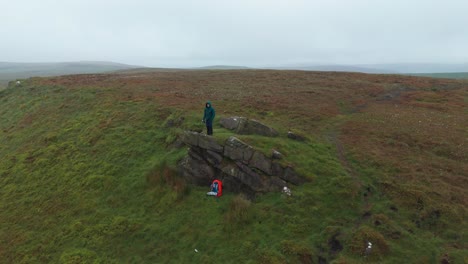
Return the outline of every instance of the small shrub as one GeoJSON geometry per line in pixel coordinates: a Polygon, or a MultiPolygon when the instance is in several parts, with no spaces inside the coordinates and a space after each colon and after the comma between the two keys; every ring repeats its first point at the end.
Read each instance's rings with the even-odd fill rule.
{"type": "Polygon", "coordinates": [[[174,132],[170,132],[165,139],[165,144],[168,145],[172,144],[177,138],[177,134],[174,132]]]}
{"type": "Polygon", "coordinates": [[[155,167],[148,172],[146,176],[146,180],[148,184],[150,187],[154,187],[160,185],[161,182],[162,184],[162,179],[159,167],[155,167]]]}
{"type": "Polygon", "coordinates": [[[349,245],[349,249],[352,253],[360,255],[364,255],[367,244],[368,241],[372,243],[372,250],[369,256],[383,256],[389,252],[389,247],[383,235],[371,228],[366,226],[364,226],[357,230],[354,234],[348,244],[349,245]]]}
{"type": "Polygon", "coordinates": [[[181,112],[174,112],[166,118],[163,125],[166,127],[170,128],[173,127],[180,127],[184,122],[185,118],[183,117],[181,112]]]}
{"type": "Polygon", "coordinates": [[[99,191],[104,189],[105,190],[110,190],[115,185],[115,181],[112,177],[108,176],[96,175],[88,175],[83,181],[83,186],[89,190],[95,190],[99,191]]]}
{"type": "Polygon", "coordinates": [[[278,264],[282,263],[286,263],[286,259],[276,251],[272,250],[267,250],[263,249],[265,250],[257,250],[257,252],[256,263],[265,264],[274,264],[278,263],[278,264]]]}
{"type": "Polygon", "coordinates": [[[281,243],[281,252],[286,255],[290,255],[298,257],[300,263],[313,263],[313,254],[311,250],[305,245],[292,240],[283,240],[281,243]]]}
{"type": "Polygon", "coordinates": [[[386,215],[382,214],[377,214],[373,216],[373,222],[375,226],[378,226],[386,224],[389,222],[389,218],[386,215]]]}
{"type": "Polygon", "coordinates": [[[103,263],[98,257],[96,253],[87,249],[73,249],[73,250],[66,252],[63,253],[60,258],[60,263],[68,264],[72,264],[97,263],[103,263]]]}
{"type": "Polygon", "coordinates": [[[146,176],[147,182],[150,187],[165,185],[170,187],[175,192],[177,196],[177,200],[181,200],[191,192],[189,186],[183,178],[179,175],[175,169],[167,165],[166,161],[162,161],[160,164],[149,171],[146,176]]]}
{"type": "Polygon", "coordinates": [[[118,207],[122,205],[123,201],[122,197],[121,197],[117,195],[111,194],[105,200],[107,205],[114,208],[118,207]]]}
{"type": "Polygon", "coordinates": [[[178,178],[172,186],[177,195],[177,200],[179,201],[183,199],[185,197],[189,195],[191,190],[185,180],[178,178]]]}
{"type": "Polygon", "coordinates": [[[418,222],[420,227],[422,228],[431,229],[435,229],[439,228],[440,229],[445,227],[446,225],[447,224],[442,221],[442,211],[438,209],[435,209],[429,208],[424,210],[419,213],[419,218],[418,222]]]}
{"type": "Polygon", "coordinates": [[[331,261],[330,263],[333,264],[356,264],[361,262],[355,262],[357,261],[350,259],[345,258],[347,257],[341,256],[339,258],[331,261]]]}
{"type": "Polygon", "coordinates": [[[130,222],[126,217],[121,216],[117,216],[112,219],[112,220],[110,224],[105,228],[105,233],[108,235],[115,235],[124,234],[128,232],[132,229],[134,228],[130,222]]]}
{"type": "Polygon", "coordinates": [[[227,211],[224,216],[224,220],[227,225],[233,225],[246,224],[251,221],[253,217],[253,213],[251,209],[251,201],[246,198],[245,196],[241,194],[235,197],[231,202],[227,211]]]}
{"type": "Polygon", "coordinates": [[[242,249],[248,252],[254,250],[255,250],[256,246],[256,244],[251,241],[244,241],[242,244],[242,249]]]}

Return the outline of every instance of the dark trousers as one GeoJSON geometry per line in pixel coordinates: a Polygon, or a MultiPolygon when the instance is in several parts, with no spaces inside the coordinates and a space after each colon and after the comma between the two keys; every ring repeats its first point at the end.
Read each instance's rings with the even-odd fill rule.
{"type": "Polygon", "coordinates": [[[213,135],[213,129],[212,125],[207,125],[209,124],[206,125],[207,129],[207,135],[213,135]]]}

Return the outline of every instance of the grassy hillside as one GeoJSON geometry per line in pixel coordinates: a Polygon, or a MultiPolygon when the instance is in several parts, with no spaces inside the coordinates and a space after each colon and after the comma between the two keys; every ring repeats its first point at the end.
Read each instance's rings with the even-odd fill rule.
{"type": "MultiPolygon", "coordinates": [[[[445,258],[454,263],[466,262],[467,250],[463,235],[466,231],[467,203],[466,110],[467,82],[403,76],[316,72],[252,70],[226,71],[151,71],[28,79],[21,85],[0,91],[0,242],[0,259],[7,263],[323,263],[437,263],[445,258]],[[278,193],[265,194],[252,202],[237,194],[226,192],[220,200],[206,197],[207,188],[187,185],[176,173],[176,162],[187,153],[185,148],[176,148],[174,142],[183,129],[201,128],[201,111],[206,99],[212,100],[219,116],[240,115],[258,119],[278,129],[282,135],[278,138],[239,136],[246,142],[267,153],[274,147],[285,155],[285,160],[312,181],[300,187],[292,187],[293,197],[285,197],[278,193]],[[310,140],[303,144],[284,137],[289,129],[307,134],[310,140]],[[182,116],[186,119],[180,127],[167,127],[166,122],[182,116]],[[368,257],[362,256],[368,239],[374,244],[373,251],[368,257]]],[[[215,124],[214,134],[220,140],[233,134],[215,124]]]]}
{"type": "Polygon", "coordinates": [[[99,73],[113,71],[136,68],[135,66],[110,62],[99,62],[86,61],[82,62],[72,62],[50,63],[22,63],[0,62],[0,89],[6,86],[8,82],[13,80],[34,77],[54,76],[72,74],[99,73]]]}

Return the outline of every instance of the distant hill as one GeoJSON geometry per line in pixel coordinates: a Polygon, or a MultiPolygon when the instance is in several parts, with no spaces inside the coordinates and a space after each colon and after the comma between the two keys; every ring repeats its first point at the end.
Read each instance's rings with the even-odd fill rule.
{"type": "MultiPolygon", "coordinates": [[[[23,79],[31,77],[42,77],[75,74],[81,74],[111,72],[117,71],[122,74],[131,72],[140,73],[158,71],[169,72],[183,70],[182,68],[153,68],[123,64],[111,62],[84,61],[78,62],[40,63],[26,63],[0,62],[0,89],[5,86],[9,81],[17,79],[23,79]]],[[[401,64],[368,64],[342,65],[338,64],[322,65],[304,64],[271,66],[267,67],[259,67],[263,69],[288,70],[321,71],[342,72],[355,72],[375,74],[403,74],[439,78],[468,79],[468,64],[429,64],[403,63],[401,64]]],[[[187,70],[243,70],[254,69],[245,66],[229,65],[212,65],[208,66],[193,68],[184,68],[187,70]]]]}
{"type": "Polygon", "coordinates": [[[367,67],[379,70],[386,71],[393,71],[401,73],[445,73],[464,72],[468,72],[468,63],[454,64],[447,64],[425,63],[401,63],[397,64],[377,64],[359,65],[363,67],[367,67]]]}
{"type": "Polygon", "coordinates": [[[136,68],[141,66],[136,66],[110,62],[84,61],[78,62],[70,62],[48,63],[27,63],[5,62],[0,62],[0,85],[5,85],[8,81],[32,77],[42,77],[74,74],[97,73],[108,72],[113,71],[136,68]]]}
{"type": "Polygon", "coordinates": [[[425,74],[430,73],[451,73],[468,72],[468,64],[440,64],[426,63],[428,64],[420,63],[402,63],[398,64],[353,64],[347,65],[343,64],[317,65],[309,65],[303,64],[266,67],[269,69],[292,70],[322,71],[351,72],[355,72],[381,74],[417,74],[421,73],[425,74]]]}
{"type": "MultiPolygon", "coordinates": [[[[468,72],[468,64],[450,64],[418,63],[401,63],[397,64],[302,64],[282,65],[262,67],[256,69],[282,70],[296,70],[311,71],[334,72],[353,72],[375,74],[405,74],[417,76],[424,76],[440,78],[446,78],[465,79],[468,72]]],[[[222,70],[245,69],[254,69],[243,66],[218,65],[211,66],[208,66],[190,69],[194,69],[209,70],[213,69],[222,70]]]]}
{"type": "Polygon", "coordinates": [[[243,66],[224,65],[212,65],[210,66],[206,66],[197,68],[195,69],[212,70],[227,70],[244,69],[251,69],[251,68],[243,66]]]}
{"type": "Polygon", "coordinates": [[[427,77],[440,78],[459,79],[468,79],[468,72],[453,72],[449,73],[417,73],[409,74],[407,75],[418,76],[427,77]]]}
{"type": "Polygon", "coordinates": [[[295,70],[316,71],[339,72],[350,72],[371,73],[375,74],[388,73],[398,73],[398,71],[381,69],[372,68],[371,66],[363,67],[365,66],[351,65],[314,65],[310,66],[306,65],[299,65],[295,66],[285,66],[273,67],[269,67],[266,69],[285,70],[295,70]]]}

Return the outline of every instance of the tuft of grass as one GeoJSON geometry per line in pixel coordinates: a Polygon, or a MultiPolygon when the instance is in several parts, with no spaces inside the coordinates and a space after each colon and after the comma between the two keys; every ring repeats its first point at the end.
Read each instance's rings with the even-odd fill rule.
{"type": "Polygon", "coordinates": [[[225,228],[229,230],[231,228],[238,228],[248,224],[253,220],[254,214],[253,209],[251,205],[251,201],[241,194],[234,197],[230,203],[227,211],[224,215],[225,228]]]}
{"type": "Polygon", "coordinates": [[[60,258],[60,263],[69,264],[90,263],[104,263],[98,256],[96,252],[86,249],[73,249],[63,253],[60,258]]]}
{"type": "Polygon", "coordinates": [[[309,246],[296,242],[298,241],[292,240],[283,240],[281,243],[281,252],[286,255],[290,255],[296,257],[300,262],[301,263],[314,263],[314,257],[315,257],[312,251],[309,246]]]}
{"type": "Polygon", "coordinates": [[[365,250],[367,246],[367,242],[372,242],[372,250],[367,257],[375,259],[382,259],[382,257],[389,253],[389,246],[384,237],[384,236],[377,231],[370,227],[366,226],[363,226],[357,230],[354,234],[349,242],[349,250],[353,253],[361,256],[365,256],[365,250]]]}

